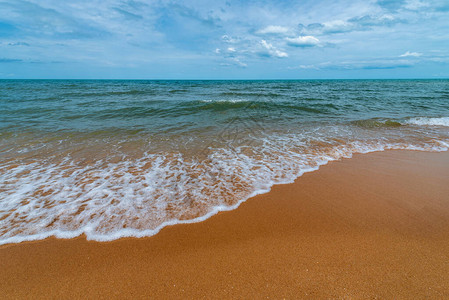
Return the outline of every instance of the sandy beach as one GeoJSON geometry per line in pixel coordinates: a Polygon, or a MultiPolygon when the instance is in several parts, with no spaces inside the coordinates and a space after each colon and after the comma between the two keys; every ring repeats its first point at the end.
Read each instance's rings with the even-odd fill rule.
{"type": "Polygon", "coordinates": [[[156,236],[138,239],[129,238],[103,243],[88,241],[83,237],[69,240],[48,239],[41,241],[0,246],[0,298],[54,298],[63,299],[86,298],[143,298],[164,299],[203,298],[207,299],[252,298],[290,299],[299,298],[374,298],[442,299],[449,298],[449,152],[437,153],[410,151],[387,151],[368,154],[357,154],[353,158],[329,163],[315,172],[305,174],[292,184],[275,186],[270,193],[251,198],[234,211],[220,213],[201,223],[166,227],[156,236]]]}

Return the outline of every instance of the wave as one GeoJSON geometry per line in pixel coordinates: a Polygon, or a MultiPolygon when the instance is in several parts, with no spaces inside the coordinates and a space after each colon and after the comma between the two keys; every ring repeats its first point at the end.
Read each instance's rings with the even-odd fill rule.
{"type": "Polygon", "coordinates": [[[397,121],[389,120],[384,121],[376,119],[368,119],[366,120],[362,120],[352,121],[351,123],[357,126],[364,128],[369,128],[367,129],[374,128],[384,127],[389,128],[394,128],[402,126],[402,124],[401,123],[397,121]]]}
{"type": "Polygon", "coordinates": [[[243,97],[268,98],[272,98],[270,99],[284,97],[286,95],[272,92],[259,92],[261,91],[255,92],[245,92],[241,90],[239,91],[235,91],[223,92],[219,94],[219,96],[230,97],[243,97]]]}
{"type": "Polygon", "coordinates": [[[217,100],[203,100],[184,103],[183,104],[187,110],[192,109],[199,110],[222,111],[239,109],[240,110],[256,110],[260,112],[268,112],[272,113],[277,112],[303,112],[311,114],[326,114],[337,111],[338,107],[332,104],[326,103],[307,104],[297,103],[290,101],[280,101],[276,102],[272,101],[268,101],[237,99],[221,99],[217,100]]]}
{"type": "Polygon", "coordinates": [[[370,129],[375,128],[393,128],[400,127],[406,125],[431,126],[440,126],[449,127],[449,117],[439,117],[435,118],[427,117],[414,117],[416,118],[411,118],[404,121],[403,119],[392,120],[390,119],[385,120],[377,118],[352,121],[350,123],[357,126],[364,128],[370,129]]]}
{"type": "Polygon", "coordinates": [[[114,91],[109,91],[91,92],[87,92],[79,90],[80,91],[64,93],[60,95],[61,99],[63,99],[69,97],[83,98],[100,97],[121,96],[129,96],[144,95],[148,96],[152,95],[156,95],[156,92],[152,90],[147,90],[145,89],[139,90],[135,89],[137,90],[114,91]]]}
{"type": "Polygon", "coordinates": [[[412,118],[406,121],[406,124],[409,124],[423,126],[442,126],[449,127],[449,117],[430,118],[426,117],[418,117],[416,118],[412,118]]]}
{"type": "Polygon", "coordinates": [[[447,81],[237,81],[233,82],[173,81],[41,81],[0,82],[5,91],[0,104],[0,154],[0,243],[12,243],[55,236],[67,239],[84,233],[91,240],[110,240],[127,236],[151,236],[167,225],[202,221],[219,211],[233,209],[253,195],[269,191],[272,185],[291,182],[304,173],[315,170],[322,164],[358,153],[396,149],[442,151],[448,148],[448,117],[442,117],[441,113],[447,111],[447,81]]]}
{"type": "Polygon", "coordinates": [[[154,235],[167,226],[175,224],[200,222],[221,211],[234,209],[249,198],[269,191],[273,185],[291,183],[306,172],[310,172],[331,161],[350,157],[354,154],[397,149],[432,151],[448,151],[449,140],[431,140],[422,143],[384,142],[378,140],[337,144],[317,142],[318,147],[304,147],[301,140],[291,136],[275,137],[266,137],[260,147],[231,149],[211,149],[203,160],[189,158],[179,153],[146,154],[139,159],[127,158],[109,162],[100,160],[90,164],[79,164],[68,156],[58,163],[43,161],[0,166],[0,193],[3,200],[0,204],[0,244],[4,244],[43,239],[52,236],[60,238],[72,238],[85,233],[88,240],[109,241],[124,237],[141,237],[154,235]]]}

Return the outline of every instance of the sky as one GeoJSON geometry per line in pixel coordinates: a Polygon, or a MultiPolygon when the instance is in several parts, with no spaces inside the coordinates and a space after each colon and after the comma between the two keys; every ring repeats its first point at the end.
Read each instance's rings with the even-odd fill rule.
{"type": "Polygon", "coordinates": [[[0,78],[109,79],[315,79],[366,78],[449,78],[449,0],[311,0],[243,1],[225,0],[221,1],[201,0],[178,1],[136,0],[84,0],[72,1],[50,0],[0,0],[0,78]]]}

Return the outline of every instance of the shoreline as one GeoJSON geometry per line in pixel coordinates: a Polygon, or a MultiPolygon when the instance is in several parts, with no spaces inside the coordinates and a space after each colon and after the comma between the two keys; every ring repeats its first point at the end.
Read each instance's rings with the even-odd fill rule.
{"type": "Polygon", "coordinates": [[[388,149],[378,150],[370,150],[366,152],[357,152],[351,153],[349,157],[344,156],[339,158],[327,160],[307,169],[300,171],[295,179],[270,184],[267,189],[257,190],[246,198],[237,202],[236,204],[229,206],[216,206],[209,212],[202,216],[197,217],[193,219],[166,221],[154,229],[137,230],[133,229],[126,229],[127,233],[114,233],[112,237],[105,237],[95,234],[89,237],[85,230],[81,229],[73,231],[63,231],[55,230],[50,232],[37,234],[29,236],[16,238],[16,236],[6,239],[17,240],[19,241],[9,242],[0,241],[0,248],[25,243],[42,241],[53,238],[60,240],[74,239],[81,237],[88,241],[99,242],[111,242],[123,239],[132,238],[148,238],[156,235],[165,228],[180,225],[185,225],[203,222],[218,214],[235,210],[239,208],[242,204],[251,199],[260,195],[270,193],[274,186],[293,184],[304,174],[315,172],[324,166],[339,161],[351,159],[355,156],[387,151],[426,152],[434,153],[449,152],[449,150],[443,150],[431,151],[419,149],[398,149],[394,148],[388,149]],[[35,237],[36,236],[45,236],[43,237],[35,237]]]}
{"type": "Polygon", "coordinates": [[[52,237],[42,240],[0,245],[0,263],[4,266],[0,274],[0,287],[5,297],[85,297],[140,297],[149,296],[173,298],[192,297],[220,298],[225,297],[333,297],[441,297],[449,294],[449,284],[443,275],[449,273],[449,201],[445,195],[449,195],[449,152],[427,152],[400,150],[388,150],[364,154],[356,154],[351,158],[330,162],[314,172],[305,173],[293,183],[273,186],[270,192],[253,197],[245,201],[235,210],[221,212],[201,222],[166,226],[155,236],[140,238],[123,238],[109,242],[86,241],[85,237],[63,240],[52,237]]]}

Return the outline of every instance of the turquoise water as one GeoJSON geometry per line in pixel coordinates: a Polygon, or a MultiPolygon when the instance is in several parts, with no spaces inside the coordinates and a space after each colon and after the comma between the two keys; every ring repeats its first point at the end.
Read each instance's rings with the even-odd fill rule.
{"type": "Polygon", "coordinates": [[[431,151],[446,151],[449,143],[449,80],[350,80],[314,81],[160,81],[4,80],[0,82],[0,244],[44,238],[48,236],[71,237],[84,233],[92,240],[110,240],[125,236],[151,236],[168,224],[203,220],[220,210],[233,209],[250,196],[268,191],[273,184],[287,183],[327,162],[357,153],[393,149],[409,149],[431,151]]]}

